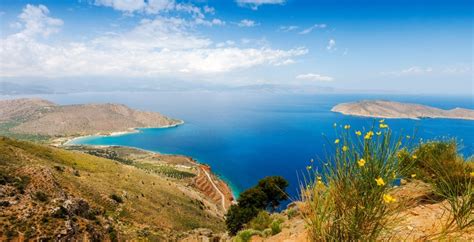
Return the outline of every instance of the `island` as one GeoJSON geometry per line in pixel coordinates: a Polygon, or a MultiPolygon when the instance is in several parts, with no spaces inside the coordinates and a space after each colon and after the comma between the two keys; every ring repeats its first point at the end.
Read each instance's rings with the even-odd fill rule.
{"type": "Polygon", "coordinates": [[[330,111],[341,113],[345,115],[350,115],[366,117],[385,118],[401,118],[410,119],[433,118],[458,119],[474,120],[474,110],[462,108],[456,108],[448,110],[441,109],[424,105],[381,100],[364,100],[362,101],[339,104],[333,107],[330,111]]]}

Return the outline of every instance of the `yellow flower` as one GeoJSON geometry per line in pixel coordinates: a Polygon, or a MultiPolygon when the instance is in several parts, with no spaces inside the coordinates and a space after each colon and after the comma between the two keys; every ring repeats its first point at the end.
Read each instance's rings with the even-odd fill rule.
{"type": "Polygon", "coordinates": [[[320,180],[318,180],[317,183],[317,187],[320,188],[324,188],[325,186],[325,184],[320,180]]]}
{"type": "Polygon", "coordinates": [[[413,159],[417,159],[417,156],[415,155],[412,156],[413,159]]]}
{"type": "Polygon", "coordinates": [[[381,135],[381,132],[379,131],[375,133],[379,136],[381,135]]]}
{"type": "Polygon", "coordinates": [[[369,133],[368,131],[364,137],[364,139],[369,140],[367,139],[371,139],[374,133],[372,132],[374,131],[369,131],[369,133]]]}
{"type": "Polygon", "coordinates": [[[322,180],[322,178],[323,177],[319,176],[318,175],[317,180],[322,180]]]}
{"type": "Polygon", "coordinates": [[[307,170],[311,170],[312,168],[312,166],[307,166],[306,168],[307,170]]]}
{"type": "Polygon", "coordinates": [[[388,204],[394,202],[396,202],[396,199],[390,195],[388,194],[384,194],[383,197],[384,202],[388,204]]]}
{"type": "Polygon", "coordinates": [[[395,172],[392,172],[392,177],[395,178],[397,177],[395,176],[397,176],[395,172]]]}
{"type": "Polygon", "coordinates": [[[360,159],[358,162],[359,167],[363,167],[365,165],[366,161],[364,159],[360,159]]]}
{"type": "Polygon", "coordinates": [[[386,128],[388,128],[388,125],[383,123],[382,122],[379,126],[381,129],[386,128]]]}
{"type": "Polygon", "coordinates": [[[361,136],[362,132],[361,134],[361,131],[357,131],[354,133],[358,136],[361,136]]]}
{"type": "Polygon", "coordinates": [[[470,177],[474,177],[474,171],[473,171],[471,172],[470,173],[470,177]]]}
{"type": "Polygon", "coordinates": [[[385,184],[384,180],[382,180],[384,179],[380,177],[376,179],[375,180],[378,186],[384,186],[385,184]]]}
{"type": "Polygon", "coordinates": [[[408,139],[412,138],[408,135],[405,137],[408,139]]]}
{"type": "Polygon", "coordinates": [[[411,174],[411,177],[414,178],[416,177],[416,174],[411,174]]]}
{"type": "Polygon", "coordinates": [[[344,129],[348,130],[346,129],[350,129],[350,125],[346,125],[345,124],[344,129]]]}
{"type": "Polygon", "coordinates": [[[336,139],[334,143],[337,144],[339,144],[340,140],[338,139],[336,139]]]}
{"type": "Polygon", "coordinates": [[[343,146],[342,150],[345,152],[348,151],[349,148],[347,146],[343,146]]]}
{"type": "Polygon", "coordinates": [[[383,123],[385,122],[385,119],[382,119],[378,122],[383,123]]]}

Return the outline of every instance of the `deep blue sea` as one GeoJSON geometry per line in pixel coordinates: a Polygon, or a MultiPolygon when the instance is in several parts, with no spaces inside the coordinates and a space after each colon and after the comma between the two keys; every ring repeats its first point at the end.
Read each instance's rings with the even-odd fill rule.
{"type": "MultiPolygon", "coordinates": [[[[375,119],[347,116],[331,112],[331,108],[338,103],[366,99],[383,99],[424,104],[446,109],[455,107],[474,108],[472,97],[415,96],[377,95],[317,95],[217,92],[166,92],[132,93],[114,92],[116,93],[90,93],[59,95],[46,95],[42,97],[61,104],[104,102],[122,103],[134,108],[160,112],[168,116],[184,120],[185,124],[174,128],[158,129],[143,129],[138,133],[109,137],[89,137],[77,140],[75,144],[104,145],[120,145],[136,147],[157,152],[192,156],[200,162],[209,164],[216,173],[231,184],[235,194],[254,185],[261,178],[271,175],[281,175],[290,181],[288,191],[292,197],[297,197],[298,175],[301,175],[310,159],[325,158],[325,146],[334,139],[333,122],[341,125],[350,124],[354,129],[371,128],[375,119]]],[[[466,156],[472,156],[474,149],[474,121],[439,119],[410,120],[404,119],[391,119],[386,121],[394,131],[424,139],[456,137],[461,144],[460,151],[466,156]]]]}

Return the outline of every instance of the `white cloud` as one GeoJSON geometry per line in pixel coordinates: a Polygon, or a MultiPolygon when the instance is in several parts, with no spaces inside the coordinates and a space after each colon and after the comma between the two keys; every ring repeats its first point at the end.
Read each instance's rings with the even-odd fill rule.
{"type": "Polygon", "coordinates": [[[325,24],[316,24],[312,26],[303,30],[304,31],[299,32],[299,34],[308,34],[312,32],[313,30],[318,29],[323,29],[327,27],[327,25],[325,24]]]}
{"type": "Polygon", "coordinates": [[[176,5],[174,0],[147,0],[149,1],[141,0],[95,0],[94,4],[101,6],[111,7],[119,11],[128,12],[126,13],[140,12],[154,14],[174,8],[176,5]]]}
{"type": "Polygon", "coordinates": [[[221,26],[225,25],[225,21],[216,18],[210,19],[206,19],[206,14],[215,15],[215,9],[206,5],[202,8],[194,5],[191,3],[178,3],[174,0],[95,0],[94,5],[110,7],[116,10],[121,11],[128,15],[132,15],[134,13],[141,13],[153,15],[159,14],[166,11],[168,13],[172,11],[184,13],[188,14],[193,21],[189,23],[192,23],[196,25],[215,26],[221,26]]]}
{"type": "Polygon", "coordinates": [[[39,37],[49,35],[58,31],[58,27],[62,24],[62,20],[48,17],[49,10],[42,5],[36,6],[28,5],[19,17],[20,23],[25,27],[19,32],[0,39],[0,76],[19,77],[24,76],[47,77],[90,76],[153,77],[183,77],[221,73],[263,65],[274,66],[293,63],[293,59],[308,52],[307,48],[295,48],[287,50],[274,49],[265,44],[257,48],[254,42],[248,42],[253,46],[239,47],[231,40],[227,41],[225,45],[216,48],[212,40],[196,33],[191,24],[182,18],[158,17],[143,20],[134,28],[128,32],[103,34],[88,41],[64,43],[53,41],[38,41],[39,37]],[[35,24],[30,23],[31,19],[36,19],[35,24]],[[42,16],[33,18],[25,16],[42,16]],[[31,12],[42,14],[31,15],[31,12]]]}
{"type": "Polygon", "coordinates": [[[289,32],[297,29],[300,27],[293,25],[289,26],[281,26],[279,27],[279,31],[285,32],[289,32]]]}
{"type": "Polygon", "coordinates": [[[330,51],[336,50],[336,41],[334,39],[330,39],[328,42],[328,46],[327,44],[326,48],[329,52],[330,51]]]}
{"type": "Polygon", "coordinates": [[[329,76],[326,76],[318,74],[310,73],[306,73],[308,74],[301,74],[296,76],[296,79],[312,81],[316,81],[329,82],[333,81],[333,78],[329,76]]]}
{"type": "Polygon", "coordinates": [[[236,0],[237,4],[242,7],[249,7],[254,10],[257,10],[259,6],[266,4],[279,4],[281,5],[285,3],[287,1],[285,0],[236,0]]]}
{"type": "Polygon", "coordinates": [[[34,5],[27,4],[23,10],[23,11],[18,17],[20,21],[15,23],[15,28],[23,28],[23,30],[16,35],[19,37],[31,37],[37,35],[43,35],[41,36],[46,37],[52,34],[58,32],[63,24],[62,20],[55,18],[48,17],[49,11],[47,7],[43,5],[34,6],[34,5]]]}
{"type": "Polygon", "coordinates": [[[247,19],[244,19],[240,21],[237,25],[240,27],[254,27],[258,25],[259,24],[255,22],[255,21],[247,19]]]}

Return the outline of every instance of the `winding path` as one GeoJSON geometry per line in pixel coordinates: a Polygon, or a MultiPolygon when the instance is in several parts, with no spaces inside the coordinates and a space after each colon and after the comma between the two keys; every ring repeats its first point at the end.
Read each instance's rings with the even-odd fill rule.
{"type": "Polygon", "coordinates": [[[222,206],[224,210],[225,211],[226,211],[225,202],[225,196],[220,190],[217,186],[212,179],[210,175],[205,169],[201,167],[201,169],[206,175],[209,180],[216,191],[218,192],[221,197],[222,206]]]}

